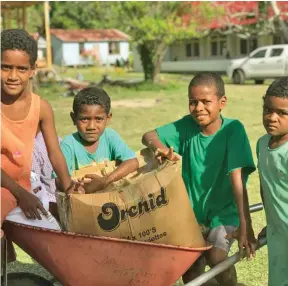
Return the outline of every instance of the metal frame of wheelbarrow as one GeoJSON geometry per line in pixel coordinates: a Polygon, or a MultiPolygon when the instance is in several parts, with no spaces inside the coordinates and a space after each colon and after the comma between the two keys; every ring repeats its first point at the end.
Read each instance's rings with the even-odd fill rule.
{"type": "MultiPolygon", "coordinates": [[[[85,243],[89,245],[89,237],[92,244],[91,238],[104,243],[103,246],[107,248],[107,243],[106,243],[106,247],[105,242],[107,242],[112,243],[111,246],[113,249],[113,242],[118,248],[122,243],[122,246],[126,244],[127,252],[123,251],[128,257],[133,259],[134,254],[134,261],[138,261],[138,266],[136,262],[132,268],[125,272],[125,276],[132,274],[131,279],[128,284],[127,279],[126,279],[124,284],[119,282],[117,285],[157,285],[170,285],[172,281],[176,281],[194,262],[201,254],[201,253],[209,248],[198,249],[194,249],[182,247],[178,247],[148,243],[121,240],[117,239],[109,238],[105,238],[79,235],[75,234],[67,234],[66,232],[65,236],[70,236],[70,241],[72,236],[75,241],[75,246],[78,238],[82,239],[86,237],[85,243]],[[130,252],[129,247],[141,249],[142,257],[136,256],[135,258],[135,253],[130,252]],[[146,273],[143,273],[143,269],[140,268],[146,265],[148,263],[153,264],[153,268],[151,266],[148,272],[146,268],[146,273]],[[153,256],[154,256],[154,259],[158,259],[157,255],[163,256],[162,260],[157,262],[150,259],[148,262],[147,258],[153,256]],[[147,273],[151,276],[147,280],[147,273]],[[167,276],[170,276],[170,280],[167,280],[167,276]],[[166,269],[162,264],[166,264],[166,269]],[[149,271],[155,267],[154,271],[149,271]],[[162,274],[161,278],[158,276],[162,274]]],[[[196,286],[201,285],[223,271],[228,268],[239,260],[239,252],[200,276],[195,280],[195,279],[186,285],[196,286]]],[[[79,281],[75,284],[73,279],[69,281],[61,279],[61,275],[63,275],[63,271],[51,271],[51,267],[48,265],[55,263],[55,264],[60,263],[61,257],[58,256],[55,261],[51,260],[51,256],[48,255],[48,261],[41,261],[42,266],[48,270],[54,277],[65,285],[81,285],[82,283],[79,284],[79,281]]],[[[26,233],[26,238],[31,236],[36,231],[38,231],[38,235],[41,241],[46,240],[45,233],[57,233],[58,237],[63,237],[63,233],[26,226],[23,228],[26,233]]],[[[25,248],[28,246],[24,244],[23,250],[29,254],[39,263],[39,257],[41,254],[37,254],[37,250],[32,248],[33,249],[25,248]]],[[[250,206],[250,212],[260,211],[263,208],[262,204],[258,204],[250,206]]],[[[111,270],[112,272],[106,275],[105,278],[110,275],[117,275],[112,266],[111,270]]],[[[7,284],[7,278],[5,283],[5,277],[7,277],[7,270],[4,273],[4,286],[8,285],[7,284]]],[[[265,244],[265,240],[260,240],[260,247],[265,244]]],[[[76,267],[80,261],[75,261],[72,259],[76,267]]],[[[84,284],[87,285],[98,285],[97,282],[92,284],[90,279],[90,284],[84,284]]],[[[99,267],[102,268],[98,264],[95,271],[99,271],[99,267]]],[[[88,277],[90,272],[86,273],[85,279],[88,277]]],[[[112,284],[106,283],[100,285],[107,285],[111,286],[112,284]]],[[[62,267],[66,268],[65,267],[65,261],[62,267]]],[[[4,267],[4,269],[7,264],[7,260],[4,267]]],[[[113,264],[111,261],[106,261],[105,263],[111,262],[113,264]]],[[[48,253],[49,251],[49,245],[48,247],[48,253]]],[[[42,253],[43,255],[43,247],[42,249],[42,253]]],[[[51,253],[54,251],[51,249],[51,253]]],[[[64,243],[62,238],[62,243],[64,243]]],[[[92,279],[93,283],[95,281],[92,279]]],[[[89,256],[89,253],[86,255],[89,256]]],[[[70,274],[73,276],[73,273],[70,274]]],[[[119,264],[117,267],[119,268],[119,264]]],[[[56,282],[54,278],[54,282],[56,282]]],[[[113,284],[113,286],[117,284],[113,284]]]]}
{"type": "MultiPolygon", "coordinates": [[[[240,261],[240,255],[239,251],[222,262],[218,264],[206,272],[189,282],[189,283],[185,284],[185,286],[200,286],[207,282],[211,279],[213,278],[220,273],[221,273],[230,267],[240,261]]],[[[259,203],[257,204],[251,205],[249,209],[251,214],[252,213],[257,212],[263,210],[263,204],[259,203]]],[[[258,245],[256,249],[257,250],[266,245],[267,242],[266,237],[260,237],[258,245]]],[[[243,259],[246,255],[246,251],[244,248],[242,257],[243,259]]]]}

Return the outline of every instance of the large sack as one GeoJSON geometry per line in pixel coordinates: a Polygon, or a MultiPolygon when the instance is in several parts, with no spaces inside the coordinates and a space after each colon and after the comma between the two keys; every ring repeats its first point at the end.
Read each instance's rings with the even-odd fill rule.
{"type": "MultiPolygon", "coordinates": [[[[57,193],[57,200],[61,221],[66,230],[78,233],[119,238],[191,247],[202,247],[206,245],[190,204],[186,189],[182,179],[180,168],[180,163],[167,162],[159,166],[157,160],[150,155],[147,149],[138,156],[140,167],[137,172],[131,174],[113,186],[103,191],[92,194],[74,194],[67,196],[62,193],[57,193]]],[[[73,174],[78,178],[89,173],[93,173],[102,174],[115,168],[115,162],[112,163],[85,168],[73,174]]]]}

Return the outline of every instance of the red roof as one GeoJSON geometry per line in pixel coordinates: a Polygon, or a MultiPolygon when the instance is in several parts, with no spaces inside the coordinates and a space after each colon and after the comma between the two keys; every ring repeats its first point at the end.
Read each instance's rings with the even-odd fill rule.
{"type": "MultiPolygon", "coordinates": [[[[211,29],[228,27],[226,26],[231,25],[247,25],[257,23],[258,19],[260,16],[258,6],[258,1],[211,1],[212,8],[213,7],[220,9],[219,15],[211,18],[207,20],[202,16],[201,18],[199,11],[197,11],[197,7],[200,2],[196,2],[192,2],[193,8],[193,18],[197,18],[198,23],[201,28],[211,29]]],[[[285,20],[287,19],[288,5],[288,1],[278,1],[277,4],[282,14],[281,15],[285,20]]],[[[274,15],[273,9],[269,5],[266,17],[270,20],[274,15]]],[[[185,25],[192,19],[192,15],[187,15],[182,18],[185,25]]]]}
{"type": "Polygon", "coordinates": [[[50,31],[52,36],[53,35],[59,39],[64,42],[88,42],[107,41],[111,40],[116,41],[121,41],[125,40],[125,41],[129,40],[129,36],[126,34],[116,29],[91,29],[87,30],[81,29],[75,30],[55,29],[51,29],[50,31]]]}

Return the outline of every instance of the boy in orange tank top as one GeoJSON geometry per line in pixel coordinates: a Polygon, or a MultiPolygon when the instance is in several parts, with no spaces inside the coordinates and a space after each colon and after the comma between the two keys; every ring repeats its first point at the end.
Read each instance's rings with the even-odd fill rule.
{"type": "MultiPolygon", "coordinates": [[[[64,191],[77,191],[80,186],[72,181],[68,171],[65,159],[60,149],[55,128],[53,112],[51,105],[29,90],[29,81],[35,74],[37,55],[37,42],[26,31],[19,29],[4,30],[1,34],[1,118],[2,123],[1,130],[1,200],[1,227],[4,220],[8,213],[18,205],[23,211],[26,217],[32,219],[41,219],[39,211],[46,215],[47,213],[39,199],[29,192],[31,188],[30,181],[31,166],[33,146],[38,126],[42,132],[48,152],[50,160],[60,183],[60,187],[64,191]]],[[[1,229],[1,237],[4,235],[1,229]]]]}

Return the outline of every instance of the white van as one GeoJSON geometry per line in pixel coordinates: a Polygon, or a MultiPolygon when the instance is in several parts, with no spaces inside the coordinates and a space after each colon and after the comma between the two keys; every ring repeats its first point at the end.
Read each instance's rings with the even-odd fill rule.
{"type": "Polygon", "coordinates": [[[284,76],[288,76],[288,44],[277,45],[265,46],[258,48],[249,54],[249,56],[243,58],[230,60],[227,72],[228,77],[232,80],[234,84],[243,84],[246,79],[254,79],[256,84],[262,84],[266,78],[267,79],[276,78],[284,76]]]}

